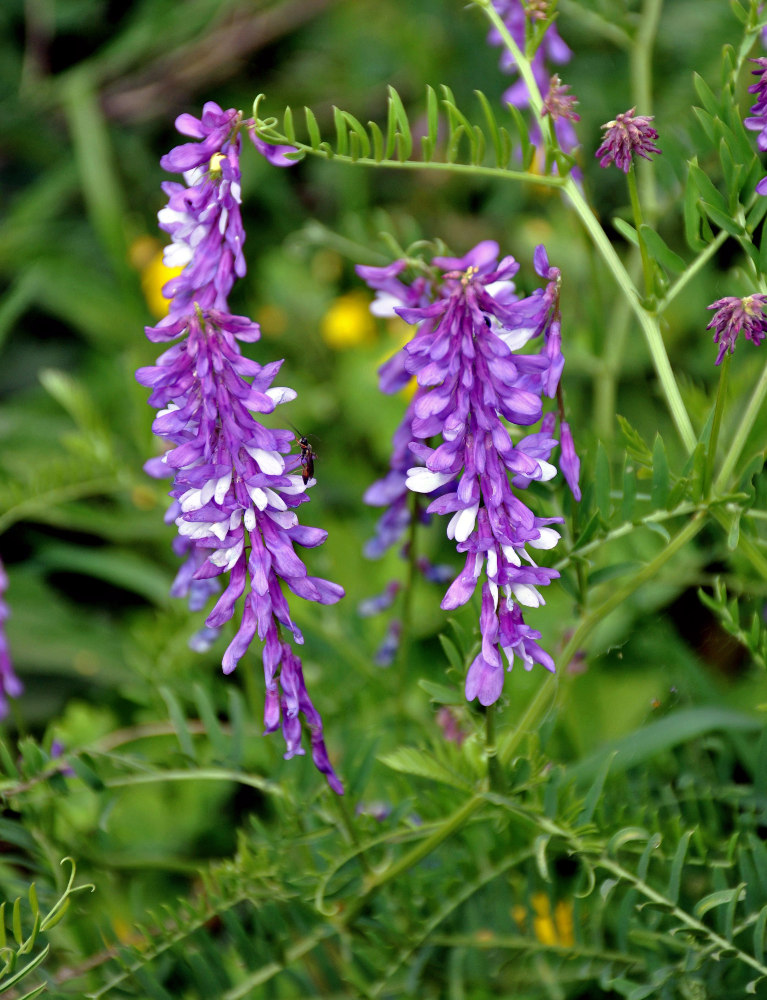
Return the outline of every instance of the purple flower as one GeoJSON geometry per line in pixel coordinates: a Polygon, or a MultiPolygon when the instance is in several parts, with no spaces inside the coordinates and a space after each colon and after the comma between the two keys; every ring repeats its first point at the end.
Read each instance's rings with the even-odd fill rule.
{"type": "MultiPolygon", "coordinates": [[[[570,60],[572,52],[559,35],[553,22],[546,30],[540,44],[531,61],[531,69],[541,95],[547,94],[550,87],[549,72],[546,63],[563,64],[570,60]]],[[[526,44],[526,20],[543,20],[547,15],[547,5],[544,1],[525,5],[519,0],[493,0],[493,4],[519,48],[524,52],[526,44]]],[[[557,138],[562,150],[567,153],[572,152],[579,143],[571,122],[579,120],[577,116],[562,114],[556,117],[550,110],[545,108],[552,117],[557,138]]],[[[503,101],[521,109],[529,107],[530,100],[527,86],[521,76],[503,93],[503,101]]],[[[518,73],[516,62],[512,54],[504,48],[500,62],[502,71],[512,74],[518,73]]],[[[492,28],[487,38],[492,45],[504,45],[500,33],[492,28]]],[[[536,145],[542,140],[539,132],[535,126],[531,131],[531,138],[536,145]]],[[[574,98],[567,96],[566,101],[574,102],[574,98]]]]}
{"type": "Polygon", "coordinates": [[[650,154],[660,154],[661,150],[653,144],[659,135],[650,124],[654,116],[635,115],[635,107],[628,111],[617,115],[615,120],[609,122],[601,127],[605,132],[602,144],[594,155],[600,159],[600,166],[604,168],[613,163],[627,174],[632,165],[634,153],[650,160],[650,154]]]}
{"type": "MultiPolygon", "coordinates": [[[[553,548],[560,536],[550,525],[562,519],[536,517],[512,490],[551,479],[558,470],[548,461],[558,441],[552,436],[556,417],[549,413],[538,431],[511,438],[508,424],[526,428],[542,420],[542,395],[555,396],[563,364],[559,305],[560,271],[550,265],[544,247],[535,250],[535,267],[548,284],[522,300],[515,295],[513,279],[520,266],[509,256],[498,262],[498,245],[485,240],[463,257],[435,257],[431,264],[441,276],[427,287],[431,302],[400,306],[394,311],[417,328],[396,362],[409,375],[416,375],[418,386],[401,427],[400,452],[406,450],[419,460],[406,470],[405,485],[412,492],[432,495],[428,513],[451,516],[446,531],[466,560],[441,602],[446,611],[468,602],[483,574],[481,619],[482,649],[470,667],[466,681],[466,695],[488,706],[500,697],[505,672],[500,652],[504,652],[510,667],[516,654],[528,670],[535,661],[553,671],[552,658],[536,644],[541,635],[525,626],[519,606],[535,607],[545,602],[538,589],[559,575],[555,570],[537,566],[527,550],[553,548]],[[543,339],[537,354],[515,353],[537,337],[543,339]],[[413,436],[405,447],[405,432],[413,436]]],[[[571,439],[561,459],[577,489],[576,459],[571,439]]]]}
{"type": "Polygon", "coordinates": [[[383,639],[374,656],[373,661],[376,666],[384,668],[391,666],[396,656],[400,643],[402,628],[401,622],[397,619],[392,619],[389,624],[383,639]]]}
{"type": "MultiPolygon", "coordinates": [[[[763,152],[767,149],[767,58],[759,57],[750,61],[757,63],[758,68],[751,72],[759,77],[758,81],[748,88],[750,93],[756,94],[756,102],[751,108],[752,115],[744,120],[744,124],[747,129],[760,132],[757,138],[757,148],[763,152]]],[[[756,185],[756,192],[762,195],[767,194],[767,176],[756,185]]]]}
{"type": "MultiPolygon", "coordinates": [[[[240,214],[240,129],[251,127],[237,110],[224,111],[212,102],[205,105],[201,120],[184,114],[176,121],[179,131],[199,141],[178,146],[160,161],[167,169],[184,172],[185,184],[164,184],[170,202],[159,214],[160,224],[171,236],[170,256],[185,269],[165,286],[164,294],[172,299],[168,316],[145,331],[150,340],[169,345],[153,365],[137,370],[137,381],[151,389],[150,404],[158,409],[152,430],[169,445],[162,457],[146,463],[149,475],[173,477],[168,517],[178,528],[175,551],[185,559],[171,590],[173,596],[188,596],[191,610],[200,610],[214,593],[219,595],[201,630],[189,641],[195,650],[208,649],[242,602],[237,629],[221,660],[224,673],[231,673],[256,637],[263,642],[266,732],[282,727],[288,758],[301,754],[302,715],[309,730],[313,761],[337,793],[344,791],[327,758],[321,719],[305,689],[301,663],[283,637],[284,630],[300,645],[304,639],[293,621],[283,587],[302,598],[322,604],[336,603],[344,594],[342,587],[308,573],[294,546],[316,547],[326,539],[325,530],[299,525],[295,509],[308,500],[302,476],[294,474],[301,457],[291,453],[292,431],[265,427],[258,418],[296,397],[293,389],[272,386],[282,361],[261,365],[242,356],[240,344],[259,340],[259,325],[228,310],[227,299],[235,279],[245,274],[244,235],[240,214]]],[[[285,157],[285,151],[253,139],[257,147],[272,163],[285,157]]]]}
{"type": "Polygon", "coordinates": [[[726,297],[716,301],[707,307],[710,310],[717,310],[706,329],[714,329],[714,342],[720,344],[715,364],[719,365],[727,352],[733,353],[738,335],[742,330],[745,337],[758,346],[767,334],[767,318],[763,312],[767,303],[767,294],[755,293],[743,298],[733,297],[726,297]]]}
{"type": "Polygon", "coordinates": [[[23,692],[23,687],[13,670],[11,662],[5,630],[5,622],[9,616],[9,609],[4,597],[5,592],[8,586],[8,578],[1,559],[0,562],[0,719],[6,718],[9,710],[8,698],[18,698],[23,692]]]}
{"type": "Polygon", "coordinates": [[[576,122],[580,120],[580,116],[574,110],[578,103],[577,98],[569,93],[569,85],[562,83],[559,75],[555,73],[551,76],[548,89],[543,101],[543,114],[549,114],[554,122],[564,119],[576,122]]]}

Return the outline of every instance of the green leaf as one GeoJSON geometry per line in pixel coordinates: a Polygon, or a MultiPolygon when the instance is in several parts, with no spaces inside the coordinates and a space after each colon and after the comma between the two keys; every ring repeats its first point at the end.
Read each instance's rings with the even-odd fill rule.
{"type": "Polygon", "coordinates": [[[696,903],[693,912],[698,919],[702,918],[705,914],[713,909],[723,906],[733,907],[737,902],[745,897],[745,886],[742,882],[737,887],[713,892],[705,896],[696,903]]]}
{"type": "Polygon", "coordinates": [[[533,848],[535,861],[539,873],[544,881],[551,882],[548,866],[546,853],[550,838],[550,834],[540,834],[535,839],[533,848]]]}
{"type": "Polygon", "coordinates": [[[73,755],[67,759],[78,778],[95,791],[102,791],[105,787],[102,780],[84,759],[82,755],[73,755]]]}
{"type": "Polygon", "coordinates": [[[681,257],[671,250],[656,231],[643,223],[640,227],[640,233],[651,255],[667,270],[673,273],[680,273],[684,271],[687,265],[681,257]]]}
{"type": "Polygon", "coordinates": [[[624,522],[629,522],[632,518],[635,506],[637,488],[635,471],[629,464],[627,455],[624,461],[624,466],[622,479],[623,489],[621,504],[621,517],[624,522]]]}
{"type": "Polygon", "coordinates": [[[616,414],[617,419],[626,443],[628,454],[633,458],[641,465],[648,468],[652,466],[653,459],[651,451],[639,433],[629,423],[625,418],[618,414],[616,414]]]}
{"type": "Polygon", "coordinates": [[[378,123],[369,120],[368,124],[373,146],[373,158],[378,164],[384,159],[385,151],[384,137],[378,123]]]}
{"type": "Polygon", "coordinates": [[[708,177],[695,161],[691,160],[688,164],[689,168],[689,177],[697,189],[703,201],[717,210],[723,215],[727,215],[727,206],[723,197],[708,177]]]}
{"type": "Polygon", "coordinates": [[[693,75],[693,82],[698,95],[705,108],[714,116],[718,115],[720,111],[720,106],[712,90],[701,75],[696,72],[693,75]]]}
{"type": "Polygon", "coordinates": [[[702,207],[711,220],[717,224],[722,229],[736,237],[740,237],[744,235],[745,231],[742,225],[732,219],[727,209],[722,209],[705,201],[701,201],[702,207]]]}
{"type": "Polygon", "coordinates": [[[449,705],[464,705],[466,701],[464,693],[458,689],[436,683],[422,678],[418,682],[418,686],[427,693],[432,701],[438,704],[449,705]]]}
{"type": "Polygon", "coordinates": [[[355,140],[358,147],[358,149],[352,159],[357,159],[358,157],[369,158],[371,153],[371,146],[370,139],[366,130],[360,121],[348,112],[343,111],[342,115],[345,122],[351,130],[350,135],[350,149],[355,140]]]}
{"type": "Polygon", "coordinates": [[[656,832],[651,835],[644,849],[637,865],[637,878],[641,881],[646,881],[647,873],[652,856],[658,849],[662,841],[662,837],[660,833],[656,832]]]}
{"type": "Polygon", "coordinates": [[[443,634],[439,634],[439,640],[445,654],[451,666],[462,674],[464,669],[464,663],[462,658],[458,649],[451,639],[443,634]]]}
{"type": "Polygon", "coordinates": [[[600,527],[601,521],[599,511],[594,511],[587,523],[578,536],[573,544],[571,552],[575,552],[580,548],[584,547],[596,534],[600,527]]]}
{"type": "Polygon", "coordinates": [[[291,144],[296,143],[296,136],[292,108],[287,105],[283,117],[283,132],[291,144]]]}
{"type": "Polygon", "coordinates": [[[578,825],[584,825],[588,824],[592,821],[597,806],[602,794],[604,786],[612,761],[612,757],[606,757],[602,766],[590,788],[585,798],[582,810],[578,817],[577,822],[578,825]]]}
{"type": "Polygon", "coordinates": [[[653,450],[652,469],[651,503],[656,510],[665,508],[669,492],[669,474],[668,463],[664,444],[659,434],[656,434],[653,450]]]}
{"type": "Polygon", "coordinates": [[[699,252],[703,251],[707,244],[700,236],[700,214],[698,206],[698,196],[697,189],[688,177],[684,195],[683,211],[685,238],[688,244],[694,251],[699,252]]]}
{"type": "Polygon", "coordinates": [[[610,467],[607,453],[601,441],[599,441],[597,448],[595,467],[595,502],[605,521],[609,521],[611,506],[610,498],[611,486],[610,467]]]}
{"type": "Polygon", "coordinates": [[[474,92],[480,102],[485,118],[494,149],[496,166],[503,169],[507,166],[508,159],[504,157],[504,147],[496,118],[489,102],[487,98],[482,91],[476,90],[474,92]]]}
{"type": "Polygon", "coordinates": [[[680,891],[682,872],[689,842],[694,831],[688,830],[681,837],[673,858],[668,886],[666,892],[666,896],[675,904],[678,902],[680,891]]]}
{"type": "Polygon", "coordinates": [[[760,911],[754,926],[753,937],[753,953],[758,962],[763,963],[765,951],[765,941],[767,926],[767,904],[760,911]]]}
{"type": "Polygon", "coordinates": [[[199,683],[195,683],[193,687],[194,698],[198,711],[215,754],[219,761],[227,760],[229,753],[229,743],[222,729],[209,695],[199,683]]]}
{"type": "Polygon", "coordinates": [[[409,121],[400,97],[395,89],[389,84],[388,89],[388,118],[387,141],[387,156],[391,156],[394,151],[394,143],[396,139],[396,150],[398,159],[402,162],[408,161],[412,153],[413,143],[409,121]],[[392,142],[392,149],[389,151],[389,137],[392,142]]]}
{"type": "Polygon", "coordinates": [[[640,827],[627,827],[620,830],[612,836],[608,842],[606,849],[608,855],[615,856],[621,847],[625,846],[625,844],[648,839],[650,835],[648,831],[640,827]]]}
{"type": "Polygon", "coordinates": [[[189,759],[196,762],[197,758],[193,740],[188,728],[185,716],[174,694],[166,686],[160,686],[159,691],[165,703],[178,740],[182,753],[189,759]]]}
{"type": "Polygon", "coordinates": [[[613,226],[626,240],[634,246],[638,248],[639,242],[637,232],[634,227],[624,220],[618,217],[614,217],[610,220],[613,226]]]}
{"type": "Polygon", "coordinates": [[[309,137],[309,144],[314,149],[319,149],[321,141],[321,136],[318,124],[315,116],[313,112],[309,107],[304,107],[307,130],[309,137]]]}
{"type": "Polygon", "coordinates": [[[336,130],[336,151],[339,155],[344,156],[348,155],[348,134],[345,120],[342,111],[337,107],[333,105],[333,110],[334,122],[336,130]]]}
{"type": "Polygon", "coordinates": [[[379,757],[379,761],[393,770],[402,773],[430,779],[455,788],[464,789],[468,788],[469,784],[464,777],[453,771],[439,761],[431,754],[425,751],[409,747],[402,747],[397,750],[379,757]]]}
{"type": "Polygon", "coordinates": [[[620,577],[629,573],[636,572],[641,568],[641,564],[635,562],[627,561],[609,565],[609,566],[596,570],[588,575],[588,580],[589,586],[595,586],[620,577]]]}

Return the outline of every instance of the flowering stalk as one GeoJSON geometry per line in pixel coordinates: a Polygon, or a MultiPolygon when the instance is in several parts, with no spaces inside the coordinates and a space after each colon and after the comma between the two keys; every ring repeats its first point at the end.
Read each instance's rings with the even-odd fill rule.
{"type": "Polygon", "coordinates": [[[264,716],[267,733],[282,727],[288,758],[301,753],[301,714],[309,727],[313,761],[337,793],[344,791],[330,764],[324,745],[322,722],[305,689],[301,662],[283,636],[288,632],[299,645],[304,639],[291,617],[281,584],[302,598],[326,605],[343,597],[342,587],[309,575],[293,546],[315,547],[325,541],[326,531],[300,525],[294,509],[308,500],[301,475],[292,474],[301,461],[298,455],[288,457],[294,433],[265,427],[253,414],[267,414],[296,396],[292,389],[271,386],[283,362],[261,365],[242,356],[239,344],[259,339],[259,325],[230,312],[226,301],[236,278],[245,274],[244,233],[240,213],[240,169],[241,133],[245,129],[261,154],[277,165],[289,165],[289,147],[271,147],[257,138],[241,113],[207,102],[200,120],[184,114],[175,122],[179,131],[198,141],[176,147],[160,161],[167,170],[183,173],[185,183],[169,182],[163,185],[170,201],[159,213],[160,226],[172,236],[165,263],[184,269],[163,288],[170,301],[169,315],[145,332],[152,342],[173,343],[153,365],[137,370],[137,381],[151,389],[149,403],[159,409],[152,430],[170,446],[161,458],[148,461],[146,469],[153,476],[173,475],[172,503],[166,518],[179,528],[174,550],[186,558],[171,591],[174,596],[189,596],[191,609],[198,610],[219,587],[218,578],[228,576],[226,586],[191,645],[205,649],[234,616],[236,602],[244,598],[238,628],[221,661],[224,672],[231,673],[256,636],[262,641],[266,692],[264,716]]]}
{"type": "MultiPolygon", "coordinates": [[[[434,257],[435,281],[407,286],[398,280],[405,262],[382,269],[358,269],[380,296],[399,296],[401,303],[394,311],[417,329],[412,339],[382,370],[385,383],[394,370],[404,378],[415,375],[418,387],[395,438],[398,463],[408,454],[421,463],[390,470],[391,504],[402,510],[401,488],[434,497],[427,513],[452,514],[446,533],[466,555],[464,567],[443,598],[442,609],[453,609],[469,601],[484,570],[481,617],[482,650],[467,672],[466,696],[488,706],[500,698],[504,676],[501,649],[511,666],[515,653],[529,670],[535,661],[553,671],[553,659],[536,643],[541,635],[524,624],[521,606],[535,607],[545,602],[537,589],[560,574],[536,565],[526,548],[552,548],[560,536],[550,525],[562,519],[536,517],[511,488],[526,489],[531,482],[551,479],[558,470],[547,461],[558,442],[553,436],[556,415],[546,415],[539,430],[513,443],[506,422],[525,428],[542,420],[542,396],[555,397],[563,365],[559,305],[560,272],[550,266],[543,246],[535,251],[536,272],[547,280],[547,287],[522,300],[515,295],[512,279],[520,267],[510,256],[497,263],[498,244],[485,240],[462,258],[434,257]],[[543,337],[540,351],[532,356],[512,353],[536,337],[543,337]],[[409,302],[415,295],[432,300],[415,306],[409,302]]],[[[577,491],[577,459],[567,430],[559,463],[570,485],[577,491]]]]}

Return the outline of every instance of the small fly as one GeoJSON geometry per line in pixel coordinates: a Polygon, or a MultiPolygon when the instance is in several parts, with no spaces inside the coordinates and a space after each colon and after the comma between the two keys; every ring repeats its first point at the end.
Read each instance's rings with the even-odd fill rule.
{"type": "Polygon", "coordinates": [[[310,445],[306,436],[300,436],[298,442],[300,449],[300,462],[302,469],[302,479],[305,486],[309,479],[314,477],[314,460],[318,457],[310,445]]]}

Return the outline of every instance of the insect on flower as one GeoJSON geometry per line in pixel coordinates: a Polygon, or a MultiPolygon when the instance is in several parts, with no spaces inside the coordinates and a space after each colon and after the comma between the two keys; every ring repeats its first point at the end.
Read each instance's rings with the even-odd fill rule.
{"type": "Polygon", "coordinates": [[[312,449],[306,436],[299,436],[298,442],[301,452],[300,460],[302,469],[302,478],[305,486],[309,479],[314,476],[314,461],[318,456],[312,449]]]}

